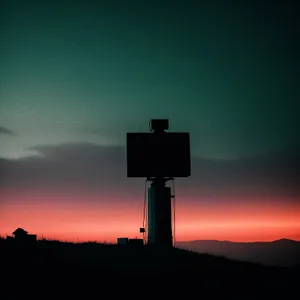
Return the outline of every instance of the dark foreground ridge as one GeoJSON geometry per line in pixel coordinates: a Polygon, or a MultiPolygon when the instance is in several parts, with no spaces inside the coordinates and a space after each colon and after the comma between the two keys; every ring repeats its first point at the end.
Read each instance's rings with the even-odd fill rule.
{"type": "Polygon", "coordinates": [[[213,282],[216,286],[220,283],[230,284],[239,282],[250,289],[260,288],[275,289],[289,289],[296,284],[295,279],[299,273],[298,268],[271,267],[253,263],[241,262],[207,254],[200,254],[180,249],[160,249],[143,246],[114,245],[94,243],[69,243],[44,240],[40,240],[30,245],[0,239],[0,253],[2,260],[1,270],[2,274],[23,274],[27,279],[35,274],[44,278],[50,274],[57,274],[67,276],[75,275],[83,280],[87,276],[95,274],[104,276],[115,273],[156,273],[156,279],[162,273],[169,273],[168,277],[187,278],[192,278],[203,285],[213,282]]]}

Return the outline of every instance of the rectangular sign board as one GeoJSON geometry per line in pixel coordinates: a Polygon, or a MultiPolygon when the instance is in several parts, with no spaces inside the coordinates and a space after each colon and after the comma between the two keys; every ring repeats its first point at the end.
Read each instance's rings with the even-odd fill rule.
{"type": "Polygon", "coordinates": [[[163,133],[127,133],[127,177],[189,177],[191,174],[190,143],[189,133],[185,132],[167,132],[163,133]]]}

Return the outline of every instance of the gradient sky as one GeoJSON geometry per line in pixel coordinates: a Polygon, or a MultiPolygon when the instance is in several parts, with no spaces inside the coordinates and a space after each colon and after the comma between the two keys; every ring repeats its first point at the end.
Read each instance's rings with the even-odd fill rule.
{"type": "Polygon", "coordinates": [[[191,135],[192,177],[176,181],[176,240],[205,239],[217,239],[237,241],[270,240],[285,237],[300,240],[300,162],[299,75],[300,31],[299,10],[295,1],[264,0],[242,1],[75,1],[16,1],[3,0],[0,5],[0,31],[1,37],[0,60],[0,235],[9,234],[18,227],[49,237],[72,240],[100,240],[115,241],[118,236],[139,237],[139,229],[142,225],[144,193],[144,181],[140,179],[126,179],[125,132],[148,130],[148,121],[152,118],[169,118],[171,131],[189,131],[191,135]]]}

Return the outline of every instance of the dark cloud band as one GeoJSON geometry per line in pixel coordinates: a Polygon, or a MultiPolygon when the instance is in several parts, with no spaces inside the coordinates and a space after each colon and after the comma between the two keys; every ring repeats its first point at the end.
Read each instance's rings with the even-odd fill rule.
{"type": "MultiPolygon", "coordinates": [[[[0,159],[0,189],[11,187],[21,190],[26,187],[49,190],[50,188],[58,191],[63,190],[95,190],[105,194],[113,191],[134,193],[143,189],[143,179],[127,179],[126,174],[126,148],[119,146],[103,146],[77,143],[79,144],[68,144],[57,146],[46,146],[34,148],[43,155],[37,157],[33,157],[14,160],[0,159]]],[[[300,156],[298,150],[294,152],[264,155],[251,158],[232,161],[216,161],[192,158],[192,176],[187,179],[177,181],[182,194],[198,196],[254,196],[300,196],[299,180],[300,176],[300,156]]]]}
{"type": "Polygon", "coordinates": [[[14,133],[13,131],[1,126],[0,127],[0,135],[4,134],[5,135],[15,135],[15,131],[14,133]]]}

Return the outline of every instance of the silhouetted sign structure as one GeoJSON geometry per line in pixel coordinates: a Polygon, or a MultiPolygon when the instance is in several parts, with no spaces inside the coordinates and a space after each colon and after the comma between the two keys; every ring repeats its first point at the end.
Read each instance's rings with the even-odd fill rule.
{"type": "Polygon", "coordinates": [[[169,132],[155,133],[147,132],[143,133],[137,132],[139,133],[127,133],[127,177],[187,177],[191,175],[190,148],[190,140],[189,133],[185,132],[169,132]]]}
{"type": "MultiPolygon", "coordinates": [[[[172,224],[172,207],[171,198],[175,199],[175,195],[171,193],[171,188],[166,186],[166,182],[177,177],[189,177],[191,173],[190,142],[189,132],[166,132],[169,128],[169,123],[168,119],[152,119],[149,123],[150,132],[143,132],[127,133],[127,177],[143,177],[150,181],[152,186],[148,187],[147,208],[147,240],[148,245],[171,247],[173,246],[172,224]]],[[[142,227],[139,232],[144,233],[146,228],[142,227]]],[[[174,236],[175,234],[175,226],[174,228],[174,236]]]]}

